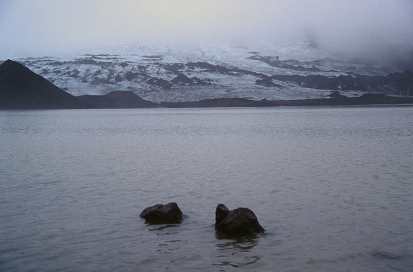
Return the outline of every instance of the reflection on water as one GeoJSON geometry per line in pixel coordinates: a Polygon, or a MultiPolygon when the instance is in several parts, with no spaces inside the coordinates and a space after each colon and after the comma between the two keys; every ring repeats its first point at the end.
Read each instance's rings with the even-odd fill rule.
{"type": "Polygon", "coordinates": [[[376,251],[372,253],[372,256],[380,259],[395,260],[399,260],[403,258],[403,256],[392,252],[380,251],[376,251]]]}
{"type": "MultiPolygon", "coordinates": [[[[169,229],[179,227],[179,225],[174,224],[172,225],[150,225],[148,228],[148,230],[153,231],[160,231],[168,229],[169,231],[169,229]]],[[[165,234],[170,234],[170,232],[165,232],[165,234]]],[[[158,232],[161,233],[163,232],[158,232]]]]}
{"type": "Polygon", "coordinates": [[[32,111],[0,112],[0,271],[15,272],[38,271],[132,272],[193,271],[286,271],[333,272],[360,271],[366,272],[389,271],[411,272],[413,265],[413,170],[412,165],[413,143],[413,107],[392,108],[187,109],[32,111]],[[214,227],[215,208],[218,203],[225,203],[231,207],[249,207],[255,212],[267,234],[238,241],[217,238],[214,227]],[[177,201],[186,216],[182,225],[148,226],[137,216],[147,205],[177,201]]]}
{"type": "Polygon", "coordinates": [[[257,263],[260,261],[261,257],[254,255],[252,251],[258,244],[260,238],[247,238],[235,241],[231,240],[226,240],[221,241],[216,244],[217,250],[217,259],[218,263],[213,264],[219,267],[226,267],[228,266],[236,268],[249,266],[257,263]]]}

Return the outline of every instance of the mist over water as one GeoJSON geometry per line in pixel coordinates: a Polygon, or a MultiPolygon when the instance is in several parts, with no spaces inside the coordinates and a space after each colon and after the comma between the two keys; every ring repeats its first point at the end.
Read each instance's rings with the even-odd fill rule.
{"type": "Polygon", "coordinates": [[[390,62],[408,63],[413,53],[413,2],[406,0],[364,0],[360,1],[302,0],[223,0],[122,0],[118,1],[100,0],[81,0],[65,1],[45,0],[39,1],[3,0],[0,6],[0,30],[4,38],[0,46],[1,57],[73,54],[97,49],[108,50],[122,46],[139,44],[167,46],[173,48],[194,48],[204,45],[246,46],[259,49],[263,47],[282,46],[304,42],[308,42],[317,47],[338,57],[390,62]]]}

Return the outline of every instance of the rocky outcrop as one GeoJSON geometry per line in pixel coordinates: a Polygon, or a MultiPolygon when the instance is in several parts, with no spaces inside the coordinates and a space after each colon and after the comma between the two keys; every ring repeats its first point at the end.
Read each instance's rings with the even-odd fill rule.
{"type": "Polygon", "coordinates": [[[413,72],[407,71],[406,72],[390,74],[386,76],[367,76],[354,74],[354,75],[327,76],[319,75],[310,75],[306,76],[298,75],[276,75],[272,76],[272,79],[284,82],[295,84],[305,88],[324,90],[334,90],[347,91],[355,90],[363,92],[369,92],[387,94],[395,94],[405,96],[413,96],[413,72]]]}
{"type": "Polygon", "coordinates": [[[324,72],[318,68],[314,65],[314,63],[305,62],[301,62],[296,60],[281,60],[277,55],[276,57],[268,56],[255,55],[248,58],[250,59],[260,61],[269,65],[273,67],[302,72],[324,72]]]}
{"type": "Polygon", "coordinates": [[[194,85],[209,85],[212,83],[208,80],[203,80],[199,78],[195,77],[189,77],[182,73],[177,73],[177,76],[173,79],[170,82],[175,85],[187,85],[185,86],[194,85]]]}
{"type": "Polygon", "coordinates": [[[147,208],[142,211],[140,215],[141,218],[145,219],[146,223],[151,224],[177,224],[181,223],[183,218],[183,214],[179,207],[178,207],[177,203],[169,203],[164,205],[162,204],[158,204],[147,208]]]}
{"type": "Polygon", "coordinates": [[[172,87],[172,83],[166,80],[165,79],[153,77],[146,81],[150,85],[154,85],[164,89],[170,89],[172,87]]]}
{"type": "Polygon", "coordinates": [[[216,209],[216,219],[215,228],[218,234],[222,236],[235,238],[245,236],[253,235],[264,232],[264,228],[260,225],[256,216],[253,211],[247,208],[240,208],[233,210],[229,210],[224,204],[219,204],[216,209]]]}
{"type": "Polygon", "coordinates": [[[267,87],[273,87],[282,88],[282,86],[274,83],[271,77],[266,76],[262,76],[262,77],[256,80],[256,85],[267,87]]]}

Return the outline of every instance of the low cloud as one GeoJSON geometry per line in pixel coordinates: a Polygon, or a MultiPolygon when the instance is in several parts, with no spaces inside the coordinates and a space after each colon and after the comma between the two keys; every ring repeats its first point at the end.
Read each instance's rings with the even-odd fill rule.
{"type": "Polygon", "coordinates": [[[244,45],[254,47],[288,44],[305,41],[311,41],[313,45],[338,56],[386,61],[402,61],[413,54],[413,3],[409,0],[247,0],[73,0],[42,0],[36,1],[14,0],[1,0],[0,5],[0,32],[2,36],[0,51],[3,57],[15,56],[56,55],[135,44],[155,44],[173,46],[196,46],[206,44],[244,45]]]}

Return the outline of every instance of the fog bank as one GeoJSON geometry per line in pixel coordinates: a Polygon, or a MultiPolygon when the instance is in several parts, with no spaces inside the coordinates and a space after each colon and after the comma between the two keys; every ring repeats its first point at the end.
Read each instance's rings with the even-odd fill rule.
{"type": "Polygon", "coordinates": [[[241,45],[253,48],[262,46],[292,44],[297,42],[308,41],[325,51],[339,56],[374,59],[384,61],[393,60],[402,61],[413,54],[413,2],[409,0],[239,0],[73,0],[42,0],[36,1],[14,0],[1,0],[0,5],[0,31],[3,37],[0,46],[1,57],[44,55],[58,55],[99,48],[111,48],[123,45],[144,44],[157,44],[175,47],[196,46],[207,44],[241,45]]]}

